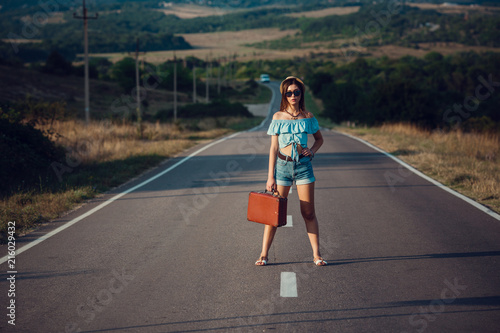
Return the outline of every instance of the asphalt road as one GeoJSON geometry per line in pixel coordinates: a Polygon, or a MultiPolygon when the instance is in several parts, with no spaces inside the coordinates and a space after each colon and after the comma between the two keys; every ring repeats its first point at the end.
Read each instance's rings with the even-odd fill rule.
{"type": "MultiPolygon", "coordinates": [[[[265,188],[270,139],[265,133],[268,120],[260,129],[235,135],[190,150],[148,173],[16,242],[18,250],[68,222],[70,226],[17,255],[12,269],[4,261],[0,266],[0,332],[264,332],[500,332],[500,221],[402,167],[392,159],[356,140],[332,131],[322,130],[325,142],[313,161],[316,178],[316,208],[320,226],[322,254],[330,266],[314,267],[312,254],[298,206],[296,188],[290,193],[288,214],[291,226],[279,229],[270,254],[270,265],[262,267],[253,266],[260,253],[263,226],[246,221],[248,192],[265,188]]],[[[272,109],[277,111],[279,100],[274,98],[272,109]]],[[[1,256],[7,255],[7,246],[1,246],[1,256]]]]}

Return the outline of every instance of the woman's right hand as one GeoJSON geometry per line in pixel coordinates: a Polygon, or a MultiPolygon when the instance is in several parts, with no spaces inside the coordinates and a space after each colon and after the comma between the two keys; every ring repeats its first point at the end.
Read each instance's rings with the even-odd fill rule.
{"type": "Polygon", "coordinates": [[[276,178],[269,178],[267,181],[266,186],[266,190],[270,192],[273,192],[277,190],[277,185],[275,179],[276,178]]]}

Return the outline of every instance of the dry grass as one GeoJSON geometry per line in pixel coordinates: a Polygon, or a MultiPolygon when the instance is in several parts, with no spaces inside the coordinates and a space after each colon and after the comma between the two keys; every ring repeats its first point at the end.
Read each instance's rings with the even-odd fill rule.
{"type": "Polygon", "coordinates": [[[187,130],[183,127],[171,124],[154,123],[144,123],[142,127],[142,139],[138,126],[126,123],[118,124],[107,121],[93,122],[87,127],[82,121],[73,121],[57,122],[52,126],[52,130],[61,136],[52,140],[71,150],[72,157],[81,159],[81,163],[85,164],[123,159],[139,155],[151,155],[155,154],[167,157],[174,155],[196,143],[191,140],[192,136],[209,139],[228,133],[228,129],[209,129],[196,133],[187,130]]]}
{"type": "Polygon", "coordinates": [[[341,128],[340,130],[360,137],[394,155],[433,178],[461,193],[491,208],[500,213],[500,136],[496,134],[490,134],[464,133],[460,131],[447,132],[437,131],[432,132],[422,130],[414,126],[405,124],[393,124],[370,129],[363,129],[341,128]]]}
{"type": "MultiPolygon", "coordinates": [[[[0,201],[0,242],[4,241],[7,221],[16,221],[16,231],[18,235],[28,231],[40,224],[55,219],[88,199],[99,195],[99,191],[121,184],[147,169],[155,166],[163,160],[177,154],[201,141],[216,138],[232,131],[228,129],[214,128],[215,123],[207,118],[203,123],[193,124],[200,128],[205,126],[205,130],[191,131],[181,125],[144,123],[142,138],[137,126],[132,124],[115,124],[108,121],[93,122],[87,127],[82,121],[72,121],[56,122],[51,129],[60,135],[51,139],[67,149],[66,161],[62,161],[70,171],[62,175],[62,182],[54,189],[42,189],[25,193],[18,193],[0,201]]],[[[227,122],[232,123],[230,118],[227,122]]]]}

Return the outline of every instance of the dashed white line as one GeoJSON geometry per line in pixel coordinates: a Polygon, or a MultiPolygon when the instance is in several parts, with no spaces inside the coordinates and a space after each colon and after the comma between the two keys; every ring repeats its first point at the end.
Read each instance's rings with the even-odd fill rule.
{"type": "Polygon", "coordinates": [[[281,277],[280,296],[283,297],[298,297],[297,288],[296,273],[292,272],[281,272],[281,277]]]}
{"type": "Polygon", "coordinates": [[[287,224],[283,227],[293,227],[293,220],[292,215],[287,215],[287,224]]]}

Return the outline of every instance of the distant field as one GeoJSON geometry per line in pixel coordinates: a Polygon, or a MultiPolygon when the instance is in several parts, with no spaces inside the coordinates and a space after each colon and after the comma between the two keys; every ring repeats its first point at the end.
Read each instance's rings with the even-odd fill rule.
{"type": "Polygon", "coordinates": [[[353,6],[351,7],[336,7],[328,8],[321,10],[304,12],[288,14],[287,16],[292,17],[298,17],[317,18],[334,15],[345,15],[357,12],[361,8],[358,6],[353,6]]]}
{"type": "MultiPolygon", "coordinates": [[[[192,56],[202,59],[235,56],[237,61],[287,59],[297,57],[306,57],[310,55],[323,56],[335,61],[341,62],[351,60],[360,54],[370,57],[387,56],[391,58],[397,58],[407,55],[421,57],[432,51],[436,51],[446,55],[458,52],[473,51],[479,52],[488,51],[499,52],[498,48],[478,46],[470,46],[454,43],[420,43],[417,48],[390,45],[363,47],[354,50],[353,57],[345,58],[341,45],[352,41],[352,39],[339,37],[329,41],[322,41],[303,43],[295,37],[301,30],[281,30],[277,27],[236,31],[227,31],[208,33],[179,34],[194,48],[189,50],[148,52],[144,57],[150,63],[162,63],[175,57],[181,58],[192,56]],[[288,47],[287,40],[278,43],[280,47],[273,47],[274,43],[269,43],[267,48],[248,46],[253,44],[281,40],[286,37],[291,37],[288,47]]],[[[166,14],[173,14],[183,18],[190,18],[214,15],[223,15],[234,11],[210,7],[191,5],[174,5],[160,10],[166,14]]],[[[476,11],[499,13],[500,8],[476,6],[459,6],[427,4],[408,4],[425,9],[433,9],[448,13],[476,11]]],[[[359,11],[360,7],[334,7],[321,10],[287,14],[291,17],[299,17],[318,18],[331,15],[346,15],[359,11]]],[[[108,54],[94,54],[94,56],[104,56],[114,62],[130,55],[123,53],[110,53],[108,54]]]]}
{"type": "Polygon", "coordinates": [[[182,19],[189,19],[198,17],[202,17],[220,15],[224,15],[231,11],[214,7],[203,6],[189,5],[173,5],[167,7],[164,9],[159,9],[157,10],[164,13],[167,15],[175,15],[182,19]]]}
{"type": "MultiPolygon", "coordinates": [[[[279,39],[289,36],[294,36],[299,30],[281,30],[277,28],[267,28],[265,29],[256,29],[231,32],[231,31],[211,33],[181,34],[194,48],[189,50],[148,52],[143,56],[147,61],[158,64],[174,58],[174,52],[176,57],[181,58],[192,56],[201,59],[236,56],[238,61],[246,61],[258,59],[266,60],[285,59],[308,56],[312,54],[327,54],[335,56],[340,61],[344,61],[342,49],[333,47],[331,42],[320,42],[308,43],[298,47],[290,44],[290,50],[262,49],[246,46],[248,44],[279,39]]],[[[470,46],[454,43],[420,43],[418,49],[392,45],[386,45],[375,47],[363,47],[355,49],[354,57],[360,53],[373,57],[387,56],[391,58],[397,58],[407,55],[421,57],[432,51],[436,51],[445,55],[468,51],[483,52],[488,51],[499,52],[498,48],[478,46],[470,46]]],[[[113,63],[131,55],[124,53],[110,53],[108,54],[93,54],[93,56],[101,56],[109,58],[113,63]]],[[[338,39],[337,43],[345,42],[345,39],[338,39]]]]}
{"type": "Polygon", "coordinates": [[[474,51],[475,52],[485,52],[489,51],[494,52],[499,52],[498,48],[478,46],[471,46],[454,43],[446,43],[419,43],[419,49],[410,48],[393,45],[387,45],[365,49],[364,52],[368,52],[371,56],[376,57],[387,56],[390,58],[399,58],[408,55],[418,57],[422,57],[432,51],[438,52],[444,55],[448,55],[460,52],[474,51]]]}
{"type": "Polygon", "coordinates": [[[475,11],[488,12],[496,11],[497,13],[500,12],[500,7],[487,6],[471,5],[458,5],[440,4],[418,3],[408,3],[409,6],[416,7],[422,9],[428,9],[435,10],[442,13],[449,14],[462,14],[475,11]]]}
{"type": "MultiPolygon", "coordinates": [[[[174,5],[158,10],[168,15],[175,15],[183,19],[189,19],[198,17],[202,17],[220,15],[224,15],[235,11],[215,7],[211,7],[192,5],[174,5]]],[[[318,18],[333,15],[344,15],[353,13],[359,11],[360,7],[358,6],[354,6],[350,7],[335,7],[314,11],[288,14],[287,16],[294,17],[299,17],[318,18]]]]}
{"type": "Polygon", "coordinates": [[[210,33],[204,33],[184,34],[180,35],[185,38],[193,47],[202,48],[222,48],[241,46],[243,43],[248,44],[261,41],[272,40],[282,38],[296,33],[300,30],[281,30],[278,28],[266,28],[264,29],[256,29],[237,31],[229,31],[210,33]]]}
{"type": "Polygon", "coordinates": [[[2,42],[9,43],[14,43],[18,44],[23,43],[40,43],[43,41],[40,39],[1,39],[2,42]]]}
{"type": "MultiPolygon", "coordinates": [[[[201,59],[232,56],[237,53],[238,60],[243,61],[254,59],[281,59],[288,58],[299,55],[304,55],[310,50],[305,50],[295,53],[289,51],[271,50],[265,50],[244,46],[246,44],[283,38],[287,36],[296,34],[299,30],[281,30],[277,28],[268,28],[264,29],[256,29],[237,31],[231,32],[231,31],[208,33],[182,34],[186,41],[195,48],[188,50],[148,52],[145,56],[148,62],[155,63],[162,63],[169,59],[173,59],[174,53],[179,59],[188,56],[194,56],[201,59]]],[[[128,55],[120,53],[114,53],[110,54],[94,54],[94,56],[107,56],[112,62],[117,61],[128,55]]]]}
{"type": "MultiPolygon", "coordinates": [[[[39,14],[38,18],[39,22],[38,23],[34,25],[41,24],[39,25],[52,24],[56,24],[65,23],[64,17],[64,13],[62,12],[51,12],[49,15],[45,16],[40,16],[39,14]]],[[[26,22],[33,22],[33,17],[35,16],[28,15],[21,18],[21,21],[26,22]]]]}

